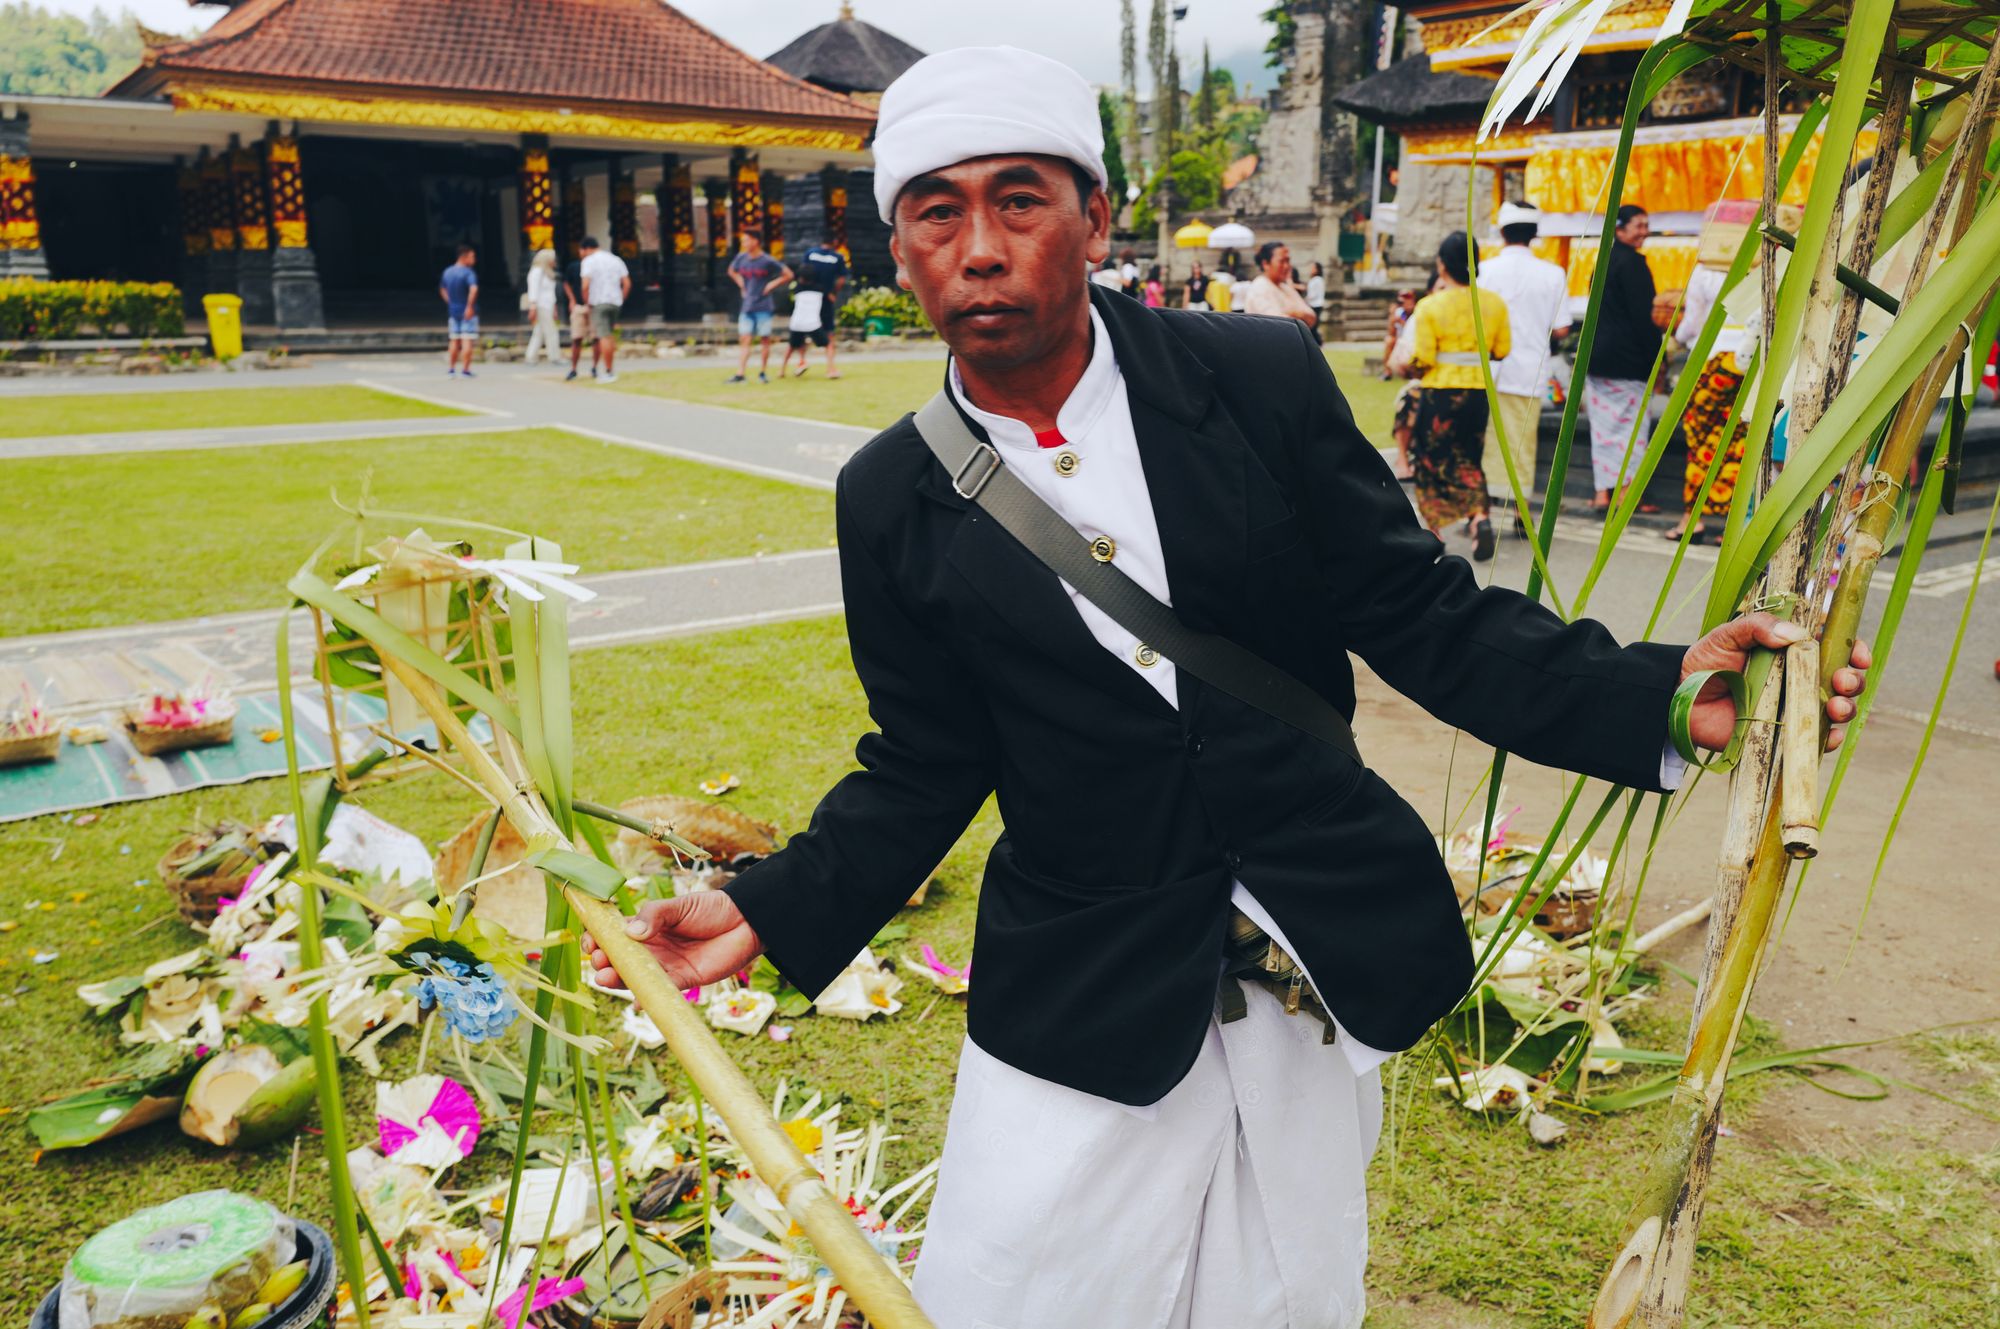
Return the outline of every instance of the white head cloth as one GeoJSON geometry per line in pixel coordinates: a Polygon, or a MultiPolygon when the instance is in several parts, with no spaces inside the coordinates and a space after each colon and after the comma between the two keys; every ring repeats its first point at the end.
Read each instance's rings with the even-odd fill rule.
{"type": "Polygon", "coordinates": [[[1108,184],[1097,98],[1090,85],[1065,64],[1028,51],[1003,46],[958,48],[929,55],[906,70],[882,95],[873,150],[875,161],[874,192],[882,221],[892,222],[895,201],[907,183],[921,175],[977,157],[1030,154],[1058,157],[1082,166],[1102,188],[1108,184]]]}
{"type": "Polygon", "coordinates": [[[1539,225],[1541,214],[1535,208],[1511,202],[1503,202],[1496,217],[1496,225],[1502,228],[1518,224],[1530,224],[1539,225]]]}

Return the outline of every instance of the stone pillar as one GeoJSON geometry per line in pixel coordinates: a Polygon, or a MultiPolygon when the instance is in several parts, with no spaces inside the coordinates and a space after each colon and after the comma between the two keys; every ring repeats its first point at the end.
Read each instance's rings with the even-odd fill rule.
{"type": "Polygon", "coordinates": [[[268,198],[262,144],[243,146],[232,134],[232,146],[228,156],[238,265],[236,291],[243,301],[241,316],[244,325],[269,325],[275,322],[268,198]]]}
{"type": "Polygon", "coordinates": [[[183,245],[180,285],[185,313],[191,318],[200,311],[200,296],[207,288],[210,239],[203,208],[202,183],[198,167],[177,158],[176,192],[183,245]]]}
{"type": "MultiPolygon", "coordinates": [[[[764,235],[766,251],[783,262],[786,256],[787,239],[784,229],[786,211],[784,179],[776,173],[763,173],[760,182],[760,190],[764,211],[764,235]]],[[[802,243],[799,247],[801,252],[810,245],[802,243]]]]}
{"type": "Polygon", "coordinates": [[[29,122],[26,116],[17,114],[0,120],[0,277],[47,279],[49,273],[41,241],[41,232],[35,196],[35,178],[29,147],[29,122]]]}
{"type": "Polygon", "coordinates": [[[275,322],[280,331],[323,331],[325,324],[323,295],[309,241],[301,158],[296,137],[276,134],[275,129],[266,142],[267,180],[269,213],[277,244],[272,254],[275,322]]]}
{"type": "Polygon", "coordinates": [[[208,230],[210,259],[204,293],[236,293],[238,268],[237,257],[237,240],[228,154],[215,154],[204,148],[198,165],[203,219],[208,230]]]}
{"type": "MultiPolygon", "coordinates": [[[[686,293],[698,282],[694,207],[691,168],[680,162],[677,154],[664,154],[662,160],[663,173],[657,196],[661,249],[661,313],[664,320],[675,321],[688,315],[682,309],[686,293]]],[[[692,312],[699,315],[698,305],[692,312]]]]}

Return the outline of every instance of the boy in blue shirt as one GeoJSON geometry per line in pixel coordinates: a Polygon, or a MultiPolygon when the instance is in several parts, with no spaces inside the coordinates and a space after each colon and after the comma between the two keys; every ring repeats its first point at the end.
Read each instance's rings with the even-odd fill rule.
{"type": "Polygon", "coordinates": [[[472,378],[471,362],[479,331],[477,310],[478,282],[473,266],[476,256],[474,248],[467,244],[459,244],[456,261],[445,269],[440,282],[439,293],[447,305],[448,331],[447,375],[462,374],[472,378]]]}

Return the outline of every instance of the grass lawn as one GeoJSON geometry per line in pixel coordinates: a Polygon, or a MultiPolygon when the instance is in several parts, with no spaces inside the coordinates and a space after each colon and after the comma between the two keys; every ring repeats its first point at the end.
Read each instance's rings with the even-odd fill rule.
{"type": "MultiPolygon", "coordinates": [[[[941,360],[874,360],[856,355],[841,363],[842,379],[828,382],[822,371],[823,360],[815,359],[807,376],[766,383],[728,384],[735,360],[725,355],[709,367],[625,374],[614,387],[621,390],[699,404],[765,412],[880,430],[921,405],[942,384],[944,368],[941,360]]],[[[1397,384],[1362,374],[1361,352],[1330,350],[1325,354],[1365,436],[1379,447],[1391,446],[1390,427],[1397,384]]]]}
{"type": "MultiPolygon", "coordinates": [[[[164,1123],[86,1151],[32,1158],[22,1110],[87,1078],[111,1057],[115,1037],[73,998],[76,984],[130,972],[193,941],[169,914],[152,860],[195,815],[260,817],[282,807],[282,785],[272,782],[109,808],[82,829],[54,818],[0,828],[0,917],[21,925],[0,935],[0,1065],[0,1156],[10,1160],[0,1211],[0,1319],[19,1324],[79,1239],[113,1217],[188,1190],[221,1185],[258,1194],[324,1223],[329,1208],[316,1137],[307,1134],[294,1184],[285,1145],[240,1155],[218,1152],[164,1123]],[[34,950],[58,952],[52,964],[31,964],[34,950]]],[[[1732,1091],[1732,1135],[1720,1144],[1690,1324],[1843,1328],[1988,1324],[2000,1287],[2000,1254],[1991,1219],[2000,1196],[2000,1158],[1917,1151],[1857,1158],[1787,1153],[1754,1142],[1755,1096],[1732,1091]]],[[[1442,1102],[1428,1087],[1430,1067],[1410,1067],[1392,1104],[1395,1125],[1373,1168],[1373,1281],[1381,1326],[1505,1325],[1571,1329],[1583,1321],[1637,1173],[1666,1119],[1656,1111],[1573,1121],[1567,1143],[1543,1151],[1516,1124],[1486,1123],[1442,1102]],[[1431,1307],[1477,1304],[1465,1318],[1410,1317],[1396,1299],[1420,1292],[1431,1307]]],[[[684,791],[723,768],[743,779],[731,802],[790,831],[802,827],[818,794],[851,764],[851,739],[867,723],[837,618],[578,655],[576,674],[579,793],[608,802],[658,790],[684,791]]],[[[860,1107],[889,1114],[907,1137],[888,1161],[898,1171],[927,1159],[941,1144],[963,1006],[916,988],[902,1014],[863,1025],[811,1016],[797,1021],[789,1044],[732,1040],[728,1046],[762,1087],[782,1076],[851,1095],[860,1107]]],[[[970,942],[978,867],[998,825],[990,806],[951,857],[927,905],[903,915],[914,943],[930,940],[947,959],[964,961],[970,942]]],[[[363,805],[435,842],[469,814],[471,797],[449,781],[428,775],[367,793],[363,805]]],[[[1636,1042],[1666,1047],[1685,1026],[1684,986],[1630,1031],[1636,1042]]],[[[503,1166],[485,1144],[448,1184],[465,1185],[503,1166]]],[[[357,1075],[347,1081],[351,1121],[368,1122],[369,1086],[357,1075]]],[[[391,1043],[390,1072],[408,1067],[416,1039],[401,1034],[391,1043]]]]}
{"type": "Polygon", "coordinates": [[[355,385],[279,387],[152,392],[9,396],[0,417],[0,437],[25,437],[68,434],[122,432],[465,416],[465,411],[355,385]]]}
{"type": "MultiPolygon", "coordinates": [[[[566,557],[594,572],[829,545],[834,536],[831,493],[671,458],[560,431],[546,430],[0,461],[0,579],[13,590],[0,600],[0,637],[276,606],[301,557],[342,519],[328,491],[351,503],[367,480],[378,507],[448,515],[476,512],[489,523],[546,534],[562,544],[566,557]],[[144,595],[134,595],[134,575],[143,569],[144,595]]],[[[371,523],[370,536],[406,532],[411,522],[371,523]]],[[[496,552],[500,537],[474,533],[481,549],[496,552]]]]}

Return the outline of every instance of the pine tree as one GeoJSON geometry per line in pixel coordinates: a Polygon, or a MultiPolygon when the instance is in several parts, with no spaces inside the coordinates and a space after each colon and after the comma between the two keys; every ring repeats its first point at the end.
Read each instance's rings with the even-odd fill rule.
{"type": "MultiPolygon", "coordinates": [[[[1137,166],[1139,160],[1136,23],[1133,0],[1120,0],[1121,18],[1121,81],[1123,92],[1124,159],[1137,166]]],[[[1124,199],[1118,198],[1113,203],[1122,204],[1124,199]]]]}
{"type": "Polygon", "coordinates": [[[1194,107],[1194,118],[1205,136],[1213,129],[1215,116],[1215,95],[1212,78],[1209,45],[1205,40],[1203,44],[1201,77],[1194,107]]]}
{"type": "Polygon", "coordinates": [[[1099,111],[1105,146],[1104,161],[1107,177],[1107,191],[1114,218],[1126,202],[1127,176],[1118,135],[1116,109],[1109,92],[1099,91],[1099,111]]]}
{"type": "Polygon", "coordinates": [[[1166,102],[1162,99],[1167,96],[1169,58],[1167,0],[1153,0],[1148,30],[1148,60],[1152,91],[1151,119],[1154,135],[1152,159],[1157,169],[1163,170],[1170,154],[1166,140],[1166,102]]]}

